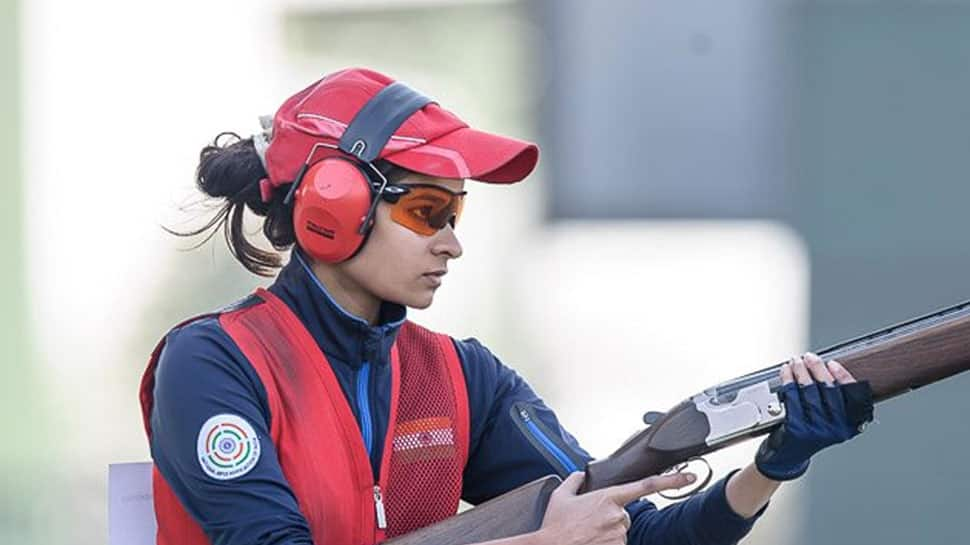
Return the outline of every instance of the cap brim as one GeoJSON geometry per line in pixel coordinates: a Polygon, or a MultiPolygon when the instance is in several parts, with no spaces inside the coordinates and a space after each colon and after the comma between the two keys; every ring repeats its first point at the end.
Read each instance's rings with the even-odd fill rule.
{"type": "Polygon", "coordinates": [[[396,165],[425,175],[445,178],[462,179],[466,178],[491,183],[512,183],[520,181],[530,174],[538,162],[539,149],[535,144],[466,127],[458,129],[431,141],[399,152],[389,154],[383,158],[396,165]]]}

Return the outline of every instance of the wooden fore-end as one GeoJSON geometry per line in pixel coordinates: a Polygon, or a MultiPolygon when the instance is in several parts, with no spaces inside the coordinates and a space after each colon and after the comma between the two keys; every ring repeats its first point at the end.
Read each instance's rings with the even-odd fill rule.
{"type": "Polygon", "coordinates": [[[940,313],[906,323],[820,352],[820,356],[826,360],[837,359],[859,380],[868,380],[872,386],[874,399],[878,402],[965,371],[970,369],[970,304],[964,304],[940,313]]]}
{"type": "Polygon", "coordinates": [[[580,492],[586,492],[633,481],[660,473],[707,450],[706,439],[711,431],[707,417],[697,410],[693,402],[685,401],[672,409],[653,425],[632,437],[607,458],[589,463],[586,469],[586,476],[580,492]]]}
{"type": "MultiPolygon", "coordinates": [[[[970,368],[970,302],[959,305],[848,341],[818,353],[826,360],[837,359],[859,380],[868,380],[872,386],[874,398],[877,402],[966,371],[970,368]]],[[[652,426],[632,437],[610,456],[589,464],[582,492],[625,483],[660,473],[686,460],[725,447],[727,442],[712,448],[705,443],[710,431],[707,418],[688,400],[678,405],[652,426]]],[[[733,442],[764,434],[767,429],[737,437],[733,442]]],[[[777,372],[778,366],[763,371],[777,372]]]]}
{"type": "Polygon", "coordinates": [[[561,482],[559,476],[550,476],[539,479],[441,522],[383,542],[386,545],[462,545],[499,539],[530,533],[540,528],[551,495],[561,482]]]}

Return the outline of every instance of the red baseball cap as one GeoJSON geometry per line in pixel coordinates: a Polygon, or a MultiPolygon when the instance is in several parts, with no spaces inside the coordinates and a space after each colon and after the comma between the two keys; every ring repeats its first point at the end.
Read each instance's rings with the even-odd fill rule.
{"type": "MultiPolygon", "coordinates": [[[[377,157],[396,165],[429,176],[457,179],[467,178],[490,183],[515,183],[526,177],[537,165],[539,150],[537,144],[473,129],[451,112],[433,102],[426,105],[406,119],[390,138],[377,157]]],[[[315,144],[322,143],[336,146],[348,125],[361,108],[382,89],[395,81],[387,76],[369,69],[349,68],[326,76],[286,100],[273,117],[270,143],[265,152],[265,163],[268,174],[266,192],[293,181],[315,144]]],[[[342,153],[335,149],[318,146],[310,162],[342,153]]]]}

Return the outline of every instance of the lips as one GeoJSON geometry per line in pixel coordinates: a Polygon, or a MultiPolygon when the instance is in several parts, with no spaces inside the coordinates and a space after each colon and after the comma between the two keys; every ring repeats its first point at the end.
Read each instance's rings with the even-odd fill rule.
{"type": "Polygon", "coordinates": [[[427,279],[428,283],[435,287],[441,286],[442,281],[442,277],[448,272],[445,270],[439,270],[423,274],[422,277],[427,279]]]}

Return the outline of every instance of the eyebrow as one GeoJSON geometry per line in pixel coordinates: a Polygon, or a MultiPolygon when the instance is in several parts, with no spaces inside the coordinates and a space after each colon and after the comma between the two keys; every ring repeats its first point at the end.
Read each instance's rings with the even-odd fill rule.
{"type": "Polygon", "coordinates": [[[465,191],[464,184],[461,187],[454,189],[440,182],[441,178],[424,177],[414,180],[410,175],[396,183],[403,185],[434,185],[450,191],[465,191]]]}

